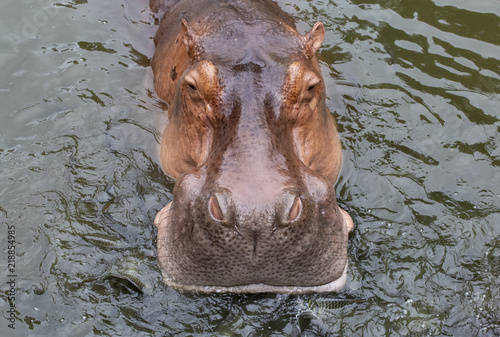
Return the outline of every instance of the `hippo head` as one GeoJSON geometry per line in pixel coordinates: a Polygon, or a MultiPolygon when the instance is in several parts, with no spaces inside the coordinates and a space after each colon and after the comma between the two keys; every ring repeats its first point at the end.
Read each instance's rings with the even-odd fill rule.
{"type": "MultiPolygon", "coordinates": [[[[350,216],[337,205],[334,187],[341,165],[341,148],[334,119],[325,104],[325,87],[315,53],[324,39],[325,30],[321,23],[317,23],[308,34],[301,35],[283,22],[226,22],[225,29],[202,29],[183,21],[181,31],[171,49],[183,45],[177,54],[186,57],[163,71],[175,87],[170,97],[169,122],[162,139],[161,158],[164,171],[176,180],[172,202],[160,211],[155,220],[158,231],[157,245],[159,262],[167,284],[186,290],[230,292],[269,292],[298,293],[335,291],[342,287],[346,279],[348,234],[353,225],[350,216]]],[[[161,61],[156,59],[155,78],[161,61]]],[[[156,83],[158,93],[162,92],[161,84],[156,83]]]]}

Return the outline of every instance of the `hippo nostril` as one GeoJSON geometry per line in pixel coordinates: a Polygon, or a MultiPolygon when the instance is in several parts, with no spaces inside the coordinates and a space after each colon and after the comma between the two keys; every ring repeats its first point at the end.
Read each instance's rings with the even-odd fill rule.
{"type": "Polygon", "coordinates": [[[219,221],[223,221],[224,219],[224,217],[218,201],[216,197],[217,196],[212,195],[209,199],[208,204],[209,211],[211,215],[215,220],[219,221]]]}
{"type": "Polygon", "coordinates": [[[301,197],[296,196],[292,205],[290,209],[290,211],[288,215],[288,219],[286,219],[290,222],[292,222],[297,219],[300,215],[302,208],[302,202],[300,198],[301,197]]]}

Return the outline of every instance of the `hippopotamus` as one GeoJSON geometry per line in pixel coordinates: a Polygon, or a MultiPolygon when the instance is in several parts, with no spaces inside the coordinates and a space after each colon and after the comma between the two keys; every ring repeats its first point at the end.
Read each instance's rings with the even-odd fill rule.
{"type": "Polygon", "coordinates": [[[177,289],[189,291],[248,293],[265,292],[294,294],[338,291],[346,282],[348,233],[353,229],[352,218],[337,204],[334,186],[341,168],[342,151],[335,120],[325,103],[325,84],[316,55],[325,37],[325,28],[319,21],[305,34],[298,33],[292,19],[271,0],[178,0],[169,1],[151,0],[151,9],[165,11],[154,39],[156,49],[151,64],[154,76],[154,86],[158,97],[168,103],[168,123],[163,134],[160,149],[161,167],[175,182],[172,201],[158,212],[154,222],[157,228],[157,256],[165,283],[177,289]]]}

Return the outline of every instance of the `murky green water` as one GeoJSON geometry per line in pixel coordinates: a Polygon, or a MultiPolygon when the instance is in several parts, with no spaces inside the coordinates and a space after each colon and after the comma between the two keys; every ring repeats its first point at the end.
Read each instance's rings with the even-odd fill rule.
{"type": "Polygon", "coordinates": [[[1,257],[0,272],[0,336],[465,336],[500,336],[500,2],[496,0],[394,0],[282,1],[281,6],[296,19],[302,33],[320,19],[327,28],[327,37],[320,55],[330,98],[329,105],[338,118],[345,151],[343,168],[337,189],[340,204],[353,216],[356,226],[350,241],[349,278],[345,289],[337,295],[307,296],[262,295],[243,296],[186,294],[168,288],[162,283],[156,260],[154,214],[171,199],[172,182],[163,176],[157,160],[157,144],[165,122],[165,106],[154,96],[148,63],[153,51],[151,40],[156,28],[145,1],[101,0],[2,0],[0,7],[0,218],[1,257]],[[16,260],[13,278],[8,268],[8,226],[15,226],[16,260]],[[15,280],[15,330],[8,328],[10,279],[15,280]],[[331,309],[320,305],[332,297],[366,299],[331,309]],[[117,277],[117,270],[140,276],[143,291],[117,277]],[[118,242],[94,240],[101,234],[118,242]]]}

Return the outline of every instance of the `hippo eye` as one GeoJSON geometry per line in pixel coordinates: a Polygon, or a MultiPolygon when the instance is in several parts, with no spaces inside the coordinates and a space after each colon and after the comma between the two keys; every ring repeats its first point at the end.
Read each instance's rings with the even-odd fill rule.
{"type": "Polygon", "coordinates": [[[185,81],[187,83],[188,87],[188,91],[190,96],[193,101],[197,101],[201,100],[201,97],[197,87],[196,84],[195,80],[189,76],[186,76],[185,81]]]}
{"type": "Polygon", "coordinates": [[[317,86],[318,83],[314,83],[316,84],[309,85],[309,87],[307,89],[308,92],[310,93],[314,91],[317,86]]]}
{"type": "Polygon", "coordinates": [[[195,91],[197,90],[196,83],[194,79],[188,76],[187,77],[186,75],[185,80],[188,85],[189,89],[195,91]]]}
{"type": "Polygon", "coordinates": [[[320,80],[316,81],[313,81],[309,82],[305,92],[303,93],[302,102],[306,103],[310,101],[314,98],[318,85],[320,82],[320,80]]]}

